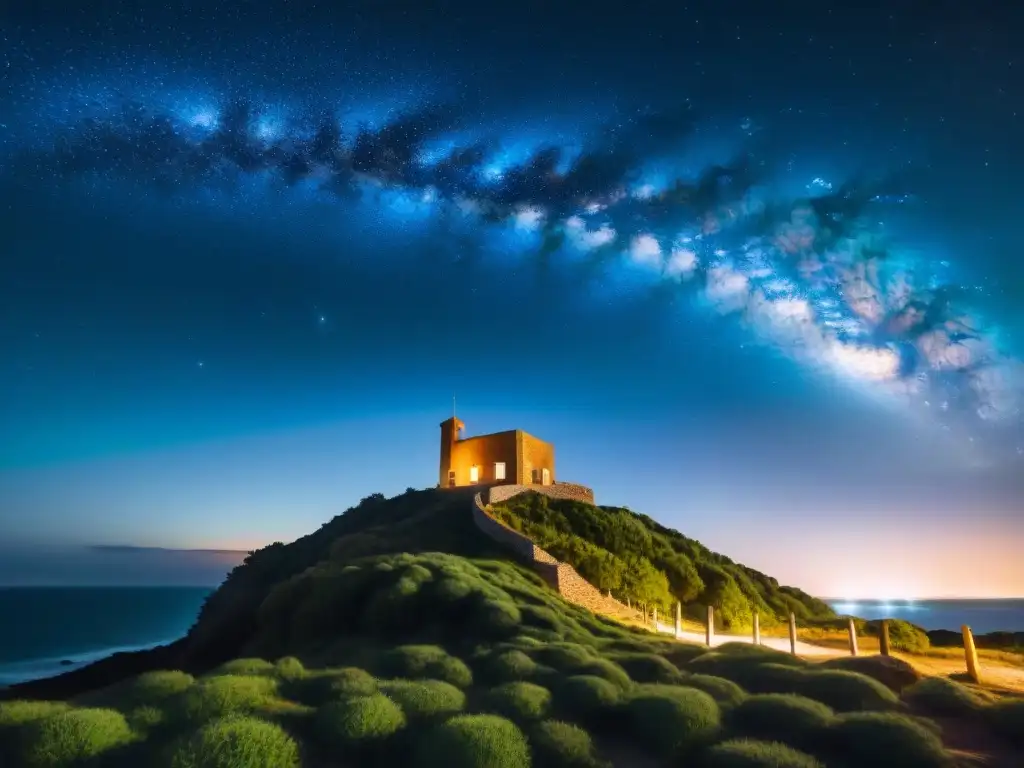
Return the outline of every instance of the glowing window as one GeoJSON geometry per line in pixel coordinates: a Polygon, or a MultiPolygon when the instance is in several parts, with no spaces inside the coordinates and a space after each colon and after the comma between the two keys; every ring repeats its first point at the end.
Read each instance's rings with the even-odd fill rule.
{"type": "Polygon", "coordinates": [[[550,485],[551,482],[550,477],[550,473],[549,469],[545,468],[542,471],[542,485],[550,485]]]}
{"type": "Polygon", "coordinates": [[[475,465],[470,467],[470,482],[475,483],[479,481],[479,467],[475,465]]]}
{"type": "Polygon", "coordinates": [[[496,462],[494,469],[494,476],[496,480],[506,480],[506,466],[505,462],[496,462]]]}

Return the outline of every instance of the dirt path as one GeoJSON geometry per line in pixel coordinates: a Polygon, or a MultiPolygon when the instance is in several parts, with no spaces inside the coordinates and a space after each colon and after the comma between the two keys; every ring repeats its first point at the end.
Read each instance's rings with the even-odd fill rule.
{"type": "MultiPolygon", "coordinates": [[[[837,649],[812,644],[798,640],[796,644],[797,655],[820,658],[832,658],[842,656],[847,654],[837,649]]],[[[741,635],[717,634],[712,637],[712,648],[728,643],[733,642],[752,644],[753,640],[752,635],[741,635]]],[[[767,647],[786,652],[791,652],[789,638],[767,637],[761,636],[761,645],[767,647]]],[[[704,634],[690,631],[682,631],[679,637],[681,641],[704,645],[706,638],[704,634]]],[[[658,622],[659,633],[674,634],[674,627],[658,622]]]]}

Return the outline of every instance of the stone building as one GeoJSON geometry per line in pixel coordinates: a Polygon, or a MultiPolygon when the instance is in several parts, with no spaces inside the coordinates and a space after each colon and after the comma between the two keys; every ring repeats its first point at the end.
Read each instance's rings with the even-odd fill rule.
{"type": "Polygon", "coordinates": [[[453,416],[440,424],[441,432],[439,487],[459,487],[475,485],[501,485],[506,484],[551,486],[555,482],[554,449],[552,445],[520,430],[513,430],[465,438],[460,435],[466,426],[461,420],[453,416]]]}

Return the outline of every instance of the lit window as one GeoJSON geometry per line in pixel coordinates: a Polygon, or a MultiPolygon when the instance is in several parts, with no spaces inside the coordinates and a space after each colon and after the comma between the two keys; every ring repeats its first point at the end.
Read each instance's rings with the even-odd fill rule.
{"type": "Polygon", "coordinates": [[[479,481],[479,467],[475,465],[470,467],[470,482],[475,483],[479,481]]]}
{"type": "Polygon", "coordinates": [[[495,465],[494,476],[496,480],[506,480],[506,466],[505,462],[496,462],[495,465]]]}

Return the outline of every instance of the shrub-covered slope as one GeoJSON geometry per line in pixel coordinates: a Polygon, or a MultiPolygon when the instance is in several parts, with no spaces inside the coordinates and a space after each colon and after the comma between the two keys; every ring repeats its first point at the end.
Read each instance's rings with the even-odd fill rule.
{"type": "MultiPolygon", "coordinates": [[[[150,672],[66,702],[13,701],[0,703],[0,764],[20,766],[164,766],[168,768],[231,768],[309,766],[409,766],[413,768],[595,768],[614,765],[811,767],[953,766],[934,721],[914,715],[896,693],[875,680],[852,672],[821,669],[786,654],[748,645],[725,645],[712,651],[623,627],[567,604],[528,571],[511,562],[434,553],[402,554],[323,563],[275,586],[261,603],[243,656],[198,676],[174,670],[150,672]]],[[[1023,712],[1012,704],[990,704],[952,692],[916,688],[907,694],[918,706],[966,712],[998,733],[1019,734],[1023,712]]]]}
{"type": "Polygon", "coordinates": [[[525,493],[492,507],[493,514],[504,523],[526,535],[557,558],[572,564],[583,577],[603,590],[611,590],[616,596],[665,611],[673,609],[677,600],[690,608],[693,615],[702,618],[703,606],[713,605],[726,628],[740,629],[750,627],[754,608],[759,612],[762,623],[782,622],[793,611],[799,620],[826,619],[836,617],[830,606],[798,589],[780,585],[776,579],[736,563],[648,517],[623,508],[603,507],[566,500],[552,499],[536,493],[525,493]]]}

